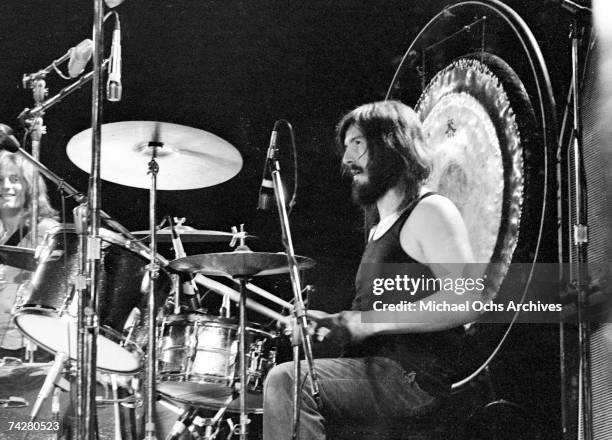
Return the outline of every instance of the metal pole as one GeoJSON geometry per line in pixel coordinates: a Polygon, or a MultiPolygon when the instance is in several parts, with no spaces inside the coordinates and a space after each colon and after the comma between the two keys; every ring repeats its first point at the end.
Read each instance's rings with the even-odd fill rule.
{"type": "Polygon", "coordinates": [[[246,304],[247,290],[246,285],[247,281],[246,277],[240,277],[240,292],[239,315],[239,346],[240,390],[239,398],[240,414],[240,431],[239,435],[241,440],[247,440],[249,420],[246,407],[247,387],[246,360],[246,339],[245,335],[246,327],[246,304]]]}
{"type": "Polygon", "coordinates": [[[103,109],[102,90],[102,66],[104,45],[102,28],[103,24],[103,0],[94,0],[93,41],[93,68],[91,117],[92,121],[92,157],[89,187],[90,217],[87,244],[87,253],[89,276],[89,296],[86,302],[84,321],[86,329],[78,329],[84,332],[85,358],[83,362],[84,376],[86,380],[84,387],[84,397],[81,402],[84,407],[82,414],[84,419],[81,424],[83,431],[80,438],[94,440],[96,436],[96,410],[95,400],[96,374],[98,322],[97,318],[98,306],[97,286],[99,270],[101,241],[99,236],[100,220],[100,187],[101,129],[103,109]]]}
{"type": "MultiPolygon", "coordinates": [[[[290,225],[285,202],[285,196],[280,173],[280,165],[274,153],[271,161],[272,171],[271,173],[274,186],[275,196],[280,220],[282,235],[282,239],[287,255],[288,264],[290,269],[290,276],[294,297],[294,312],[299,329],[301,332],[302,342],[310,380],[312,393],[315,402],[320,406],[320,394],[318,384],[318,376],[314,367],[314,360],[312,352],[312,342],[307,330],[308,326],[304,302],[303,303],[300,275],[292,240],[290,225]]],[[[299,433],[298,429],[299,415],[299,410],[294,408],[294,414],[292,438],[297,440],[299,433]]],[[[294,380],[299,381],[300,377],[295,377],[294,380]]],[[[294,397],[294,401],[299,402],[299,399],[294,397]]]]}
{"type": "Polygon", "coordinates": [[[145,440],[156,440],[155,414],[156,390],[155,384],[156,376],[156,312],[155,296],[157,280],[159,272],[159,265],[157,259],[156,206],[157,176],[159,169],[156,159],[157,148],[163,147],[157,142],[150,142],[149,146],[152,152],[152,158],[148,165],[151,178],[149,212],[149,218],[151,239],[150,246],[149,281],[148,304],[148,345],[149,349],[147,358],[145,418],[145,440]]]}
{"type": "Polygon", "coordinates": [[[592,403],[590,353],[590,325],[588,321],[588,269],[587,265],[588,259],[587,249],[588,239],[588,231],[586,207],[584,203],[586,197],[583,178],[584,171],[582,167],[583,148],[582,137],[582,119],[580,103],[579,68],[579,57],[578,48],[582,29],[578,19],[574,19],[570,36],[572,41],[571,59],[572,63],[573,113],[573,145],[575,192],[574,196],[576,222],[573,228],[573,240],[577,255],[576,288],[577,294],[578,339],[580,355],[580,370],[583,411],[582,424],[584,440],[592,440],[592,403]]]}

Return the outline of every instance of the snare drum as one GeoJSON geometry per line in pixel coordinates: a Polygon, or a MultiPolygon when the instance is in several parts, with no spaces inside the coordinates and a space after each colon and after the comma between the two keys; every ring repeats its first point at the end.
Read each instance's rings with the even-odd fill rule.
{"type": "MultiPolygon", "coordinates": [[[[233,379],[239,375],[238,347],[239,343],[238,326],[234,320],[204,314],[180,314],[165,316],[159,324],[158,351],[158,377],[160,381],[178,381],[202,383],[212,383],[227,386],[231,385],[233,379]]],[[[246,330],[247,387],[250,392],[262,392],[263,381],[267,373],[276,363],[276,348],[272,345],[277,335],[262,330],[250,323],[246,330]]]]}
{"type": "MultiPolygon", "coordinates": [[[[76,360],[77,352],[77,298],[75,294],[75,283],[79,265],[79,238],[73,227],[63,225],[49,231],[37,253],[38,265],[26,294],[16,309],[14,322],[25,335],[44,348],[54,353],[63,352],[76,360]]],[[[99,324],[99,335],[97,339],[97,367],[110,372],[121,373],[133,373],[141,368],[142,349],[139,344],[128,340],[124,337],[124,326],[132,310],[146,304],[148,287],[147,256],[145,252],[120,235],[105,229],[99,229],[102,242],[100,269],[98,284],[99,324]]],[[[167,285],[165,274],[161,272],[158,293],[167,285]]]]}

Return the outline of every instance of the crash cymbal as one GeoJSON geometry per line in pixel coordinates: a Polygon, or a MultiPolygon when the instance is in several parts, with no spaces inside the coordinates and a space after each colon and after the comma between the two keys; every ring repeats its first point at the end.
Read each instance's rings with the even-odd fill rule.
{"type": "MultiPolygon", "coordinates": [[[[183,243],[202,243],[229,242],[236,236],[230,232],[226,232],[210,230],[183,229],[175,228],[183,243]]],[[[157,231],[157,239],[159,243],[172,243],[172,234],[170,229],[162,229],[157,231]]],[[[150,230],[133,231],[131,234],[137,237],[146,237],[143,239],[147,240],[150,235],[150,230]]],[[[250,235],[245,235],[244,238],[249,239],[253,239],[257,237],[250,235]]]]}
{"type": "MultiPolygon", "coordinates": [[[[242,167],[242,157],[235,147],[214,134],[195,128],[170,123],[150,121],[125,121],[102,125],[101,154],[101,176],[104,180],[132,187],[149,189],[150,185],[150,176],[148,172],[148,164],[151,159],[151,151],[150,142],[161,143],[163,147],[157,148],[156,160],[159,166],[157,188],[161,190],[184,190],[208,187],[222,183],[235,176],[242,167]]],[[[67,145],[67,155],[73,163],[86,172],[90,172],[91,160],[91,129],[87,129],[73,137],[67,145]]]]}
{"type": "MultiPolygon", "coordinates": [[[[200,254],[177,259],[169,263],[170,267],[175,270],[181,272],[199,273],[212,276],[230,276],[234,277],[245,276],[261,276],[281,274],[289,272],[289,267],[287,263],[287,255],[284,253],[274,253],[243,251],[235,251],[233,252],[200,254]]],[[[307,269],[313,267],[315,264],[314,260],[301,256],[295,256],[300,269],[307,269]]]]}
{"type": "Polygon", "coordinates": [[[34,256],[36,250],[29,248],[4,245],[0,245],[0,264],[4,264],[10,266],[30,271],[34,271],[37,266],[34,256]]]}

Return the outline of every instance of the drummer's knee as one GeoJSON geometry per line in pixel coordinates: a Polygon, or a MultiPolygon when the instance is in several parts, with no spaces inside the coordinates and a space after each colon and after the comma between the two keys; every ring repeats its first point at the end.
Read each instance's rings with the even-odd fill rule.
{"type": "Polygon", "coordinates": [[[281,397],[284,393],[288,395],[291,392],[293,384],[293,362],[285,362],[274,367],[268,372],[264,386],[264,399],[267,400],[281,397]]]}

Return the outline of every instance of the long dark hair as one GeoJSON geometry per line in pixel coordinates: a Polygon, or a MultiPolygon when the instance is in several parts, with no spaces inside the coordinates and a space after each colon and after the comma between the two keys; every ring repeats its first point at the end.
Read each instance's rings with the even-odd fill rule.
{"type": "MultiPolygon", "coordinates": [[[[408,106],[398,101],[389,100],[365,104],[353,110],[344,116],[339,123],[336,130],[336,141],[339,151],[344,151],[344,139],[347,131],[353,124],[362,132],[366,139],[368,147],[368,172],[382,173],[378,176],[384,176],[385,189],[397,186],[404,191],[404,197],[399,209],[407,207],[418,195],[421,187],[431,172],[431,161],[418,115],[408,106]]],[[[366,214],[366,227],[370,227],[379,221],[378,214],[375,204],[364,206],[366,214]]]]}

